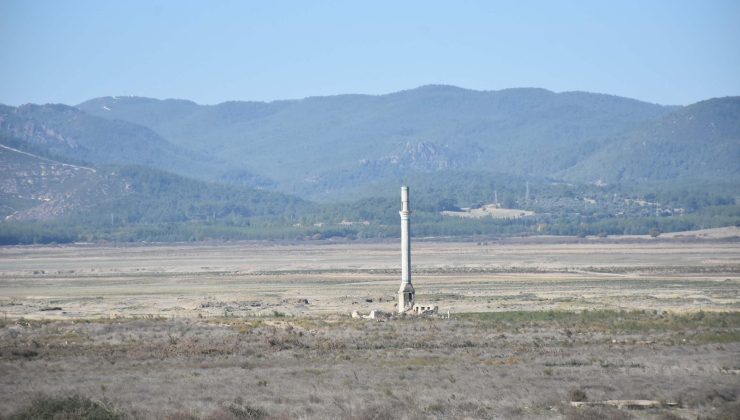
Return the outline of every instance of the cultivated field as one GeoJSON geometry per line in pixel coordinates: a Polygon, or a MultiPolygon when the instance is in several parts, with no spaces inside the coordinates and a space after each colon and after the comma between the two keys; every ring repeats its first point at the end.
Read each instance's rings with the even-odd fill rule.
{"type": "Polygon", "coordinates": [[[419,302],[438,305],[444,318],[396,319],[383,322],[350,319],[351,310],[391,309],[399,279],[400,251],[395,243],[334,244],[328,243],[292,244],[250,243],[227,245],[0,247],[0,302],[3,319],[0,334],[0,416],[23,410],[39,394],[49,397],[77,394],[101,403],[112,412],[134,418],[612,418],[737,418],[740,375],[740,244],[732,240],[694,240],[678,237],[660,240],[585,240],[560,243],[553,239],[458,243],[416,241],[413,245],[414,281],[419,302]],[[585,400],[596,405],[608,400],[648,399],[657,407],[640,410],[598,405],[573,408],[570,401],[585,400]]]}

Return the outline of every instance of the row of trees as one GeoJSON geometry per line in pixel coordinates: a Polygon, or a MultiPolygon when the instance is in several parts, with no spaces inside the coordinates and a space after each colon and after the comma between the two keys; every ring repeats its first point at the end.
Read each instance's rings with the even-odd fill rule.
{"type": "MultiPolygon", "coordinates": [[[[394,187],[392,195],[365,198],[343,203],[318,204],[278,193],[197,181],[141,167],[113,167],[100,170],[127,182],[130,193],[102,195],[91,204],[62,219],[46,222],[0,222],[0,244],[17,244],[107,240],[122,241],[169,241],[259,239],[303,239],[395,237],[399,235],[399,198],[394,187]]],[[[731,183],[622,186],[573,185],[541,180],[525,181],[514,177],[486,178],[477,173],[460,173],[435,183],[417,178],[412,185],[413,231],[416,236],[525,235],[542,234],[565,235],[614,235],[687,230],[740,224],[740,206],[735,203],[739,187],[731,183]],[[492,203],[497,198],[503,207],[533,210],[536,216],[517,219],[465,219],[442,216],[441,211],[492,203]]]]}
{"type": "MultiPolygon", "coordinates": [[[[92,228],[82,225],[55,223],[7,222],[0,224],[0,245],[56,243],[64,243],[81,241],[162,242],[217,240],[308,240],[340,238],[352,240],[356,239],[396,237],[400,235],[398,225],[370,224],[308,226],[256,219],[253,223],[229,224],[218,222],[172,223],[140,223],[110,228],[92,228]]],[[[547,215],[516,219],[499,219],[487,218],[479,219],[445,218],[433,221],[428,218],[414,221],[412,228],[415,237],[544,235],[570,235],[574,236],[597,235],[603,236],[612,235],[657,234],[661,232],[682,231],[734,225],[740,225],[740,218],[736,215],[720,214],[696,214],[673,217],[617,218],[590,221],[577,217],[552,217],[547,215]]]]}

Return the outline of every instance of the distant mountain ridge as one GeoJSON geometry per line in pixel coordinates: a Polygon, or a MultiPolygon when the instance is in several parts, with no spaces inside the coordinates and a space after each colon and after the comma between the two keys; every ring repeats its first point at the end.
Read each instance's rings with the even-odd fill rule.
{"type": "Polygon", "coordinates": [[[656,120],[648,122],[607,145],[561,174],[564,178],[586,181],[598,174],[601,179],[612,182],[668,181],[685,179],[700,180],[740,180],[740,96],[711,99],[690,105],[656,120]]]}
{"type": "Polygon", "coordinates": [[[4,107],[0,112],[0,132],[7,136],[23,140],[33,145],[43,146],[56,153],[73,156],[79,159],[97,163],[136,163],[170,170],[179,165],[192,163],[188,152],[168,142],[149,128],[121,120],[109,120],[92,116],[74,107],[60,104],[35,105],[28,104],[16,108],[4,107]]]}
{"type": "Polygon", "coordinates": [[[277,182],[276,188],[309,196],[326,189],[315,181],[340,172],[358,172],[357,179],[377,178],[388,172],[415,170],[432,172],[459,169],[508,173],[519,176],[554,177],[567,174],[580,179],[598,179],[602,175],[566,172],[625,133],[680,109],[676,107],[656,105],[614,96],[581,92],[556,93],[539,88],[521,88],[496,91],[476,91],[441,85],[432,85],[385,95],[343,95],[270,102],[228,102],[211,106],[204,106],[181,100],[156,100],[134,97],[100,97],[77,106],[91,115],[113,120],[123,120],[148,127],[176,145],[223,161],[236,168],[242,165],[251,171],[277,182]]]}
{"type": "Polygon", "coordinates": [[[116,223],[189,222],[195,220],[206,220],[210,217],[270,217],[283,214],[295,217],[294,213],[305,210],[309,204],[298,198],[278,193],[247,188],[222,185],[193,180],[154,169],[140,166],[105,166],[94,168],[60,162],[0,144],[0,220],[11,221],[40,220],[53,220],[71,216],[81,218],[90,226],[102,226],[116,223]],[[125,219],[116,221],[122,214],[126,215],[125,219]]]}
{"type": "Polygon", "coordinates": [[[398,228],[398,185],[412,186],[417,233],[428,236],[544,234],[567,235],[613,235],[738,225],[740,189],[740,97],[715,98],[683,107],[662,106],[614,96],[577,92],[558,93],[530,88],[483,92],[447,86],[426,86],[385,95],[345,95],[270,102],[228,102],[207,107],[190,101],[124,97],[97,98],[74,107],[59,104],[0,106],[0,244],[110,240],[121,241],[174,241],[248,239],[372,238],[394,236],[398,228]],[[452,220],[441,212],[465,207],[476,208],[488,204],[533,212],[528,217],[515,220],[452,220]]]}
{"type": "MultiPolygon", "coordinates": [[[[98,164],[142,165],[177,173],[203,179],[215,178],[234,169],[219,160],[205,154],[197,153],[171,143],[148,127],[119,119],[110,120],[89,114],[77,108],[61,104],[50,104],[42,105],[29,104],[16,107],[0,106],[0,137],[20,140],[34,147],[41,148],[55,155],[75,160],[98,164]]],[[[252,174],[253,179],[261,178],[252,174]]]]}
{"type": "Polygon", "coordinates": [[[520,88],[495,91],[477,91],[442,85],[431,85],[384,95],[342,95],[270,102],[227,102],[206,107],[187,100],[132,97],[108,97],[93,99],[77,106],[49,105],[0,106],[0,136],[19,139],[58,156],[96,164],[131,164],[147,166],[203,180],[239,184],[301,195],[306,198],[336,200],[351,192],[353,199],[367,195],[379,185],[403,182],[420,174],[443,183],[457,171],[510,175],[522,178],[611,183],[662,182],[674,179],[733,180],[738,178],[739,135],[738,97],[716,98],[685,107],[664,106],[608,95],[580,92],[556,93],[540,88],[520,88]]]}

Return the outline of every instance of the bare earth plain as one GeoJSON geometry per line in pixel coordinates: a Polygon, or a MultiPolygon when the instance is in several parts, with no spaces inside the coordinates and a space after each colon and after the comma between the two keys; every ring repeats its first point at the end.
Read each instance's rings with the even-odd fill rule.
{"type": "Polygon", "coordinates": [[[651,418],[659,419],[738,418],[740,390],[740,244],[733,235],[722,238],[673,236],[665,238],[559,240],[551,238],[474,242],[414,242],[412,264],[418,303],[438,305],[441,317],[404,317],[381,321],[349,318],[350,311],[392,310],[400,276],[400,251],[398,243],[262,243],[116,246],[88,245],[0,248],[0,417],[22,410],[36,397],[78,394],[96,400],[127,418],[651,418]],[[636,410],[614,400],[650,400],[655,407],[636,410]],[[571,401],[586,400],[587,405],[573,408],[571,401]]]}

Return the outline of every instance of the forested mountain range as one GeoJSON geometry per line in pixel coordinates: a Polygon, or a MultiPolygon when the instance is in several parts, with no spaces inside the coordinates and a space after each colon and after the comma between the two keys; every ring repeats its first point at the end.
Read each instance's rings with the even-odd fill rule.
{"type": "Polygon", "coordinates": [[[717,98],[685,107],[661,106],[613,96],[579,92],[555,93],[541,89],[512,89],[482,92],[447,86],[426,86],[387,95],[345,95],[270,102],[228,102],[208,107],[183,100],[161,100],[133,97],[106,97],[88,101],[74,108],[62,105],[7,107],[0,108],[0,134],[47,146],[52,152],[86,162],[145,165],[199,179],[274,189],[316,199],[336,199],[344,195],[363,197],[375,186],[390,182],[402,182],[408,174],[423,173],[443,177],[457,170],[582,182],[648,182],[679,178],[727,180],[738,175],[739,98],[717,98]]]}
{"type": "Polygon", "coordinates": [[[93,225],[101,226],[119,223],[171,223],[201,220],[278,216],[293,219],[309,212],[311,204],[297,197],[275,192],[195,180],[143,166],[124,166],[102,165],[95,168],[60,162],[0,144],[0,201],[5,205],[0,211],[0,217],[10,220],[53,220],[62,216],[75,215],[93,225]]]}
{"type": "Polygon", "coordinates": [[[697,180],[714,181],[740,181],[740,97],[728,97],[707,100],[681,108],[667,115],[647,123],[618,137],[561,174],[565,178],[583,181],[591,180],[595,174],[612,183],[655,181],[697,180]]]}
{"type": "Polygon", "coordinates": [[[34,105],[29,104],[17,107],[0,106],[0,138],[22,141],[21,147],[31,148],[46,155],[51,154],[67,161],[84,162],[88,164],[105,164],[140,165],[204,179],[214,179],[228,170],[225,163],[214,158],[206,153],[197,153],[174,144],[147,127],[122,120],[112,120],[98,117],[87,113],[75,107],[59,104],[34,105]]]}
{"type": "Polygon", "coordinates": [[[662,106],[614,96],[581,92],[556,93],[536,88],[476,91],[449,86],[427,86],[385,95],[344,95],[269,102],[230,102],[209,106],[183,100],[124,97],[96,98],[74,107],[60,104],[0,106],[0,189],[1,229],[20,222],[11,235],[33,230],[28,219],[76,227],[68,236],[79,239],[79,231],[87,229],[92,237],[106,229],[112,237],[176,239],[209,237],[270,237],[276,228],[280,237],[327,235],[386,235],[395,233],[397,186],[411,184],[421,230],[430,234],[532,231],[558,233],[643,231],[651,226],[698,227],[740,222],[736,201],[740,193],[740,97],[715,98],[687,106],[662,106]],[[527,208],[539,215],[518,225],[503,221],[451,221],[440,216],[440,211],[495,202],[504,207],[527,208]],[[711,222],[687,221],[685,215],[720,206],[711,222]],[[624,220],[648,217],[661,218],[628,226],[624,220]],[[360,229],[339,221],[365,222],[360,229]]]}
{"type": "MultiPolygon", "coordinates": [[[[80,109],[92,115],[113,120],[123,120],[148,127],[174,144],[226,162],[231,166],[272,179],[278,189],[311,197],[325,192],[363,189],[363,183],[391,178],[413,171],[430,173],[453,170],[475,170],[524,176],[554,177],[607,145],[616,136],[675,111],[676,107],[661,106],[613,96],[578,92],[555,93],[542,89],[512,89],[488,92],[471,91],[450,86],[426,86],[386,95],[345,95],[266,103],[254,102],[228,102],[213,106],[202,106],[188,101],[122,97],[99,98],[79,105],[80,109]]],[[[582,174],[595,180],[600,174],[582,174]]]]}

